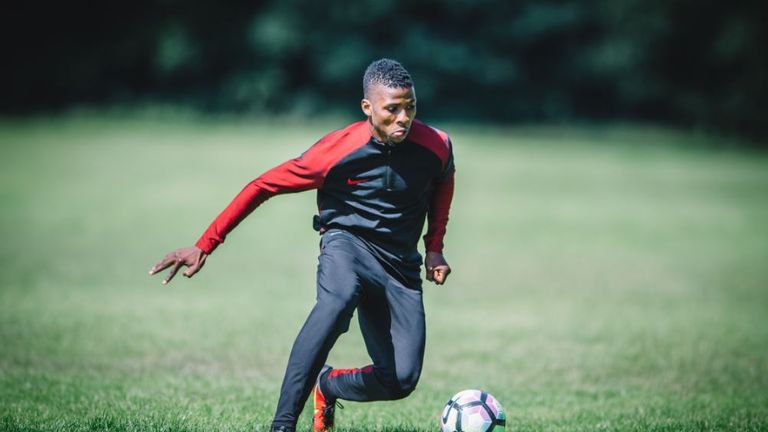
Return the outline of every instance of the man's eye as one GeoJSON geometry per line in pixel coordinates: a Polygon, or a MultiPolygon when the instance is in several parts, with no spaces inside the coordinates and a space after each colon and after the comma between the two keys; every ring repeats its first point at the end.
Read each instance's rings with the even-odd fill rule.
{"type": "Polygon", "coordinates": [[[385,109],[391,113],[393,113],[398,109],[395,107],[390,106],[385,108],[385,109]]]}
{"type": "Polygon", "coordinates": [[[412,104],[413,105],[408,105],[406,108],[407,110],[412,111],[416,109],[416,106],[412,104]]]}

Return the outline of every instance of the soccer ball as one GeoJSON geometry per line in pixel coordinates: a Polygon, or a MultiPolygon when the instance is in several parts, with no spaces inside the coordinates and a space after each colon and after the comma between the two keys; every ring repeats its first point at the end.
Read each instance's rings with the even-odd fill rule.
{"type": "Polygon", "coordinates": [[[447,402],[441,416],[440,422],[441,432],[499,432],[505,430],[506,417],[501,404],[490,394],[480,390],[465,390],[456,394],[447,402]]]}

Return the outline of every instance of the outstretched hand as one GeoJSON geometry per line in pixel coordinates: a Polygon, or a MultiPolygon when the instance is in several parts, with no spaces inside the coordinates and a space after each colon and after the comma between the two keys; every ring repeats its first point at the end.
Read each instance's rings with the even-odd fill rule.
{"type": "Polygon", "coordinates": [[[163,279],[162,284],[168,284],[183,265],[189,268],[182,274],[187,277],[191,277],[199,271],[204,265],[207,255],[203,250],[195,246],[181,248],[169,253],[159,262],[149,270],[149,275],[153,275],[167,268],[173,266],[165,279],[163,279]]]}
{"type": "Polygon", "coordinates": [[[442,285],[451,272],[451,269],[442,254],[437,252],[427,252],[425,257],[426,279],[438,285],[442,285]]]}

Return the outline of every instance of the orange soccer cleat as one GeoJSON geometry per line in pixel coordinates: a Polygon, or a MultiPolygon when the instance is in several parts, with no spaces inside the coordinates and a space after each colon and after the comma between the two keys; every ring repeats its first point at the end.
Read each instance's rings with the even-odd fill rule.
{"type": "Polygon", "coordinates": [[[337,403],[335,399],[326,398],[320,387],[320,379],[332,369],[329,365],[325,365],[322,369],[319,375],[316,383],[313,389],[312,394],[314,404],[313,423],[313,432],[329,432],[334,430],[334,424],[335,409],[337,403]]]}

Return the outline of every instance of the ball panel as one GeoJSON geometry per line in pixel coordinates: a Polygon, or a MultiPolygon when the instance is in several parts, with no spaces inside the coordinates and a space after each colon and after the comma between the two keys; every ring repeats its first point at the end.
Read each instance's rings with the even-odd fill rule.
{"type": "Polygon", "coordinates": [[[459,413],[458,408],[454,401],[450,400],[446,405],[444,409],[443,414],[441,418],[441,432],[456,432],[459,419],[459,413]]]}
{"type": "Polygon", "coordinates": [[[483,391],[471,389],[473,390],[465,390],[458,393],[452,398],[455,401],[460,405],[462,405],[474,401],[480,400],[483,391]]]}
{"type": "Polygon", "coordinates": [[[500,415],[503,415],[503,410],[500,403],[492,395],[488,394],[488,396],[486,400],[486,404],[494,415],[496,417],[500,417],[500,415]]]}
{"type": "Polygon", "coordinates": [[[484,407],[477,403],[476,405],[464,407],[461,412],[462,416],[462,431],[473,432],[484,432],[488,430],[492,424],[491,419],[484,407]]]}

